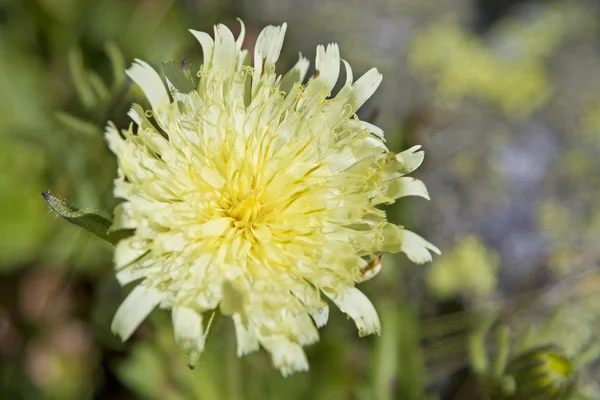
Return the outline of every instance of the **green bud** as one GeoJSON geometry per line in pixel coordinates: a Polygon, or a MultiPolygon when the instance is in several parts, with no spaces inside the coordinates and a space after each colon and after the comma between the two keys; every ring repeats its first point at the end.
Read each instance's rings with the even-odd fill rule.
{"type": "Polygon", "coordinates": [[[576,388],[578,377],[578,372],[572,360],[558,347],[550,345],[535,348],[512,359],[508,365],[493,398],[500,400],[568,400],[576,388]]]}

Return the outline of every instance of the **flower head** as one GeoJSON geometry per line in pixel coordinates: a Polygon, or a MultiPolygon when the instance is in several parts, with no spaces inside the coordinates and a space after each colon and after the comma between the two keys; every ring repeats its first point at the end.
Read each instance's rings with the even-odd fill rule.
{"type": "Polygon", "coordinates": [[[407,195],[429,197],[423,182],[405,176],[420,165],[424,157],[418,145],[400,154],[390,153],[384,144],[382,129],[358,119],[355,113],[377,88],[383,76],[373,68],[354,83],[351,66],[340,58],[337,44],[317,47],[316,74],[303,84],[309,63],[304,57],[282,77],[274,72],[287,26],[266,26],[257,39],[252,67],[246,50],[241,49],[245,29],[236,40],[225,25],[216,25],[213,40],[207,33],[191,31],[203,47],[204,59],[197,88],[189,93],[179,93],[167,79],[166,87],[158,74],[145,62],[137,60],[127,73],[141,88],[151,104],[151,114],[134,104],[129,114],[136,126],[120,132],[110,123],[105,136],[120,165],[113,193],[124,200],[116,209],[113,229],[134,229],[135,234],[117,244],[115,258],[119,283],[140,282],[119,308],[111,329],[126,340],[155,306],[171,309],[176,339],[194,361],[204,348],[207,324],[202,315],[215,308],[234,319],[239,356],[263,347],[271,353],[273,364],[285,374],[309,368],[302,346],[318,341],[318,329],[328,320],[327,298],[354,320],[361,336],[380,332],[380,322],[372,303],[354,285],[375,275],[380,268],[379,255],[384,252],[403,252],[416,263],[428,262],[437,248],[417,235],[387,221],[385,212],[376,207],[407,195]],[[345,66],[346,83],[335,97],[330,96],[339,76],[341,63],[345,66]]]}

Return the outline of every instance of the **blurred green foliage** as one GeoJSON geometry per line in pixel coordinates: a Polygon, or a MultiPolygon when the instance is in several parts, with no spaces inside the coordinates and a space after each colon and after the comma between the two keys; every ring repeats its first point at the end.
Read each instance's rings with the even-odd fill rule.
{"type": "Polygon", "coordinates": [[[545,60],[555,51],[572,30],[574,23],[580,28],[593,25],[593,14],[588,13],[579,3],[566,3],[548,7],[534,18],[527,20],[507,19],[496,25],[487,43],[462,27],[459,23],[451,20],[443,20],[431,24],[416,36],[412,44],[410,62],[413,68],[423,74],[434,83],[436,92],[447,101],[459,101],[470,96],[490,102],[511,118],[521,119],[530,115],[547,101],[553,90],[551,79],[546,70],[545,60]]]}
{"type": "Polygon", "coordinates": [[[460,240],[449,254],[434,263],[428,270],[427,282],[430,289],[437,298],[444,299],[452,298],[461,295],[467,298],[476,298],[485,295],[490,295],[495,291],[497,284],[496,272],[500,261],[498,255],[486,248],[476,236],[468,235],[460,240]]]}
{"type": "MultiPolygon", "coordinates": [[[[101,134],[108,119],[125,120],[131,98],[124,68],[134,56],[156,63],[176,59],[191,42],[184,29],[172,29],[173,26],[198,26],[198,19],[193,24],[184,10],[172,1],[125,2],[121,1],[84,2],[76,0],[52,1],[23,0],[7,2],[1,5],[5,17],[0,38],[0,89],[7,94],[0,99],[0,138],[3,142],[0,177],[0,217],[2,222],[0,267],[13,268],[33,262],[43,253],[46,260],[53,257],[64,258],[66,254],[56,254],[61,242],[74,240],[77,233],[70,226],[63,229],[71,233],[56,233],[60,227],[47,217],[38,197],[42,189],[50,187],[55,194],[72,199],[74,203],[94,208],[111,206],[110,188],[115,166],[104,145],[101,134]]],[[[90,264],[97,264],[97,260],[90,260],[90,264]]]]}
{"type": "MultiPolygon", "coordinates": [[[[124,294],[114,279],[109,246],[48,213],[40,194],[43,189],[79,208],[113,209],[111,190],[116,165],[101,136],[107,119],[122,127],[129,123],[126,114],[132,101],[144,101],[139,89],[131,86],[123,70],[137,57],[158,67],[170,61],[177,66],[183,57],[199,66],[200,50],[186,29],[210,30],[213,23],[233,20],[253,6],[250,2],[131,0],[0,0],[0,116],[0,310],[0,399],[322,399],[422,399],[489,398],[494,384],[506,377],[506,367],[521,354],[550,345],[558,346],[582,377],[575,399],[600,399],[597,380],[599,292],[597,239],[600,231],[600,197],[597,156],[600,121],[599,93],[574,96],[575,122],[568,125],[569,135],[560,142],[560,154],[548,173],[566,187],[560,194],[545,194],[536,206],[535,223],[549,251],[543,270],[561,279],[540,290],[522,292],[503,282],[506,260],[473,228],[439,233],[445,254],[428,267],[405,267],[402,258],[387,257],[381,275],[362,287],[374,299],[384,327],[380,337],[357,340],[352,323],[334,312],[317,345],[307,348],[312,371],[283,379],[271,366],[267,354],[261,351],[239,360],[235,357],[231,325],[221,319],[197,369],[190,370],[173,340],[169,317],[157,310],[126,345],[110,333],[110,321],[124,294]]],[[[426,99],[440,109],[451,103],[458,117],[493,105],[503,119],[494,128],[485,115],[475,129],[484,136],[514,135],[522,121],[563,119],[557,98],[564,100],[561,77],[576,74],[549,68],[550,60],[562,59],[572,37],[591,37],[597,33],[598,17],[585,1],[549,2],[525,19],[522,15],[503,18],[482,35],[474,34],[465,23],[428,14],[422,19],[423,2],[404,0],[398,3],[417,26],[410,34],[404,63],[424,89],[414,100],[426,99]]],[[[480,155],[466,149],[449,162],[461,188],[475,186],[480,193],[489,189],[477,178],[483,169],[480,155]]],[[[401,139],[394,129],[386,130],[390,143],[410,142],[414,136],[427,146],[426,118],[399,114],[389,126],[410,126],[401,139]]],[[[434,199],[452,213],[460,205],[435,195],[446,182],[426,179],[434,199]]],[[[438,2],[441,13],[461,14],[456,8],[471,10],[471,2],[438,2]]],[[[282,1],[276,6],[291,15],[307,5],[282,1]]],[[[246,20],[249,38],[267,21],[260,20],[246,20]]],[[[376,20],[369,32],[387,33],[376,20]]],[[[324,15],[346,12],[324,6],[324,15]]],[[[392,219],[401,211],[397,205],[389,210],[392,219]]],[[[290,25],[289,29],[303,32],[307,27],[290,25]]],[[[348,37],[366,39],[353,30],[348,37]]],[[[404,99],[413,93],[395,93],[404,99]]],[[[358,64],[372,66],[367,58],[358,64]]],[[[596,79],[586,74],[586,83],[596,79]]]]}

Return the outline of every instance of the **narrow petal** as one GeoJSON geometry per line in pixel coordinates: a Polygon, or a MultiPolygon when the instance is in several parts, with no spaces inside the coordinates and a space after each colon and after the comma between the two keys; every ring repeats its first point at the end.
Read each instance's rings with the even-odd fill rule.
{"type": "Polygon", "coordinates": [[[143,108],[138,104],[133,104],[128,113],[128,115],[136,124],[140,128],[143,130],[150,130],[154,132],[155,128],[152,124],[148,119],[145,113],[143,108]]]}
{"type": "Polygon", "coordinates": [[[237,348],[237,353],[238,357],[251,353],[259,349],[259,343],[256,335],[247,328],[242,321],[242,317],[239,313],[235,313],[232,317],[233,319],[236,332],[237,348]]]}
{"type": "Polygon", "coordinates": [[[353,112],[347,104],[349,87],[344,87],[335,99],[336,101],[329,102],[327,106],[323,106],[323,100],[329,96],[337,81],[339,76],[340,66],[340,61],[339,47],[334,42],[326,47],[321,45],[317,46],[316,56],[315,61],[316,75],[308,81],[302,97],[298,102],[298,109],[302,112],[305,110],[313,110],[323,107],[322,112],[326,118],[324,119],[330,127],[337,125],[342,120],[347,120],[353,112]]]}
{"type": "MultiPolygon", "coordinates": [[[[336,98],[348,100],[351,97],[353,89],[353,74],[352,69],[350,65],[347,61],[342,59],[343,64],[345,69],[346,80],[343,86],[336,96],[336,98]]],[[[353,110],[353,112],[355,111],[357,110],[353,110]]]]}
{"type": "Polygon", "coordinates": [[[127,115],[137,124],[135,125],[141,126],[142,124],[143,109],[137,104],[133,104],[129,111],[127,115]]]}
{"type": "Polygon", "coordinates": [[[140,324],[160,302],[162,298],[162,294],[155,289],[146,287],[138,284],[123,302],[117,311],[113,320],[111,327],[112,332],[118,335],[125,342],[140,324]]]}
{"type": "Polygon", "coordinates": [[[158,272],[161,267],[156,261],[151,258],[143,258],[136,262],[123,268],[116,273],[116,277],[119,283],[123,286],[128,284],[134,281],[141,279],[145,277],[149,274],[158,272]]]}
{"type": "Polygon", "coordinates": [[[375,125],[365,121],[360,121],[360,124],[363,129],[367,129],[368,131],[382,140],[384,139],[384,131],[380,128],[375,125]]]}
{"type": "Polygon", "coordinates": [[[347,87],[351,86],[353,82],[353,74],[352,69],[350,65],[347,61],[342,59],[343,60],[341,60],[344,65],[346,74],[346,80],[344,86],[347,87]]]}
{"type": "Polygon", "coordinates": [[[196,38],[201,45],[203,52],[203,56],[204,58],[203,63],[206,67],[210,65],[212,60],[213,54],[214,43],[210,35],[204,32],[192,30],[190,28],[190,31],[196,38]]]}
{"type": "Polygon", "coordinates": [[[441,251],[435,246],[420,236],[410,231],[403,229],[403,238],[401,251],[405,253],[410,260],[418,264],[421,264],[432,261],[432,256],[431,252],[441,255],[441,251]]]}
{"type": "Polygon", "coordinates": [[[424,198],[428,200],[430,199],[427,189],[424,183],[420,180],[410,177],[401,177],[390,182],[386,191],[386,196],[391,199],[397,199],[401,197],[412,196],[418,196],[424,198]]]}
{"type": "Polygon", "coordinates": [[[318,330],[307,312],[301,312],[291,311],[285,319],[284,324],[289,327],[290,331],[293,332],[296,341],[303,346],[318,342],[319,338],[318,330]]]}
{"type": "Polygon", "coordinates": [[[208,167],[203,167],[201,173],[202,178],[207,183],[215,188],[221,188],[225,185],[226,181],[221,175],[213,169],[208,167]]]}
{"type": "Polygon", "coordinates": [[[135,237],[129,237],[118,242],[115,248],[114,258],[116,269],[118,270],[132,263],[138,259],[146,253],[148,249],[137,245],[137,241],[135,237]]]}
{"type": "Polygon", "coordinates": [[[231,227],[233,219],[225,217],[209,221],[199,226],[191,231],[190,234],[195,237],[214,237],[221,236],[231,227]]]}
{"type": "Polygon", "coordinates": [[[285,74],[281,80],[279,87],[284,93],[289,93],[295,83],[302,83],[305,77],[308,70],[310,64],[308,60],[300,55],[298,62],[285,74]]]}
{"type": "Polygon", "coordinates": [[[307,371],[309,368],[306,356],[301,346],[288,340],[287,338],[283,337],[270,338],[266,338],[261,342],[266,349],[270,352],[273,365],[280,370],[283,376],[287,376],[295,372],[302,371],[307,371]]]}
{"type": "Polygon", "coordinates": [[[205,335],[203,331],[203,319],[201,314],[190,308],[186,307],[174,307],[172,311],[172,320],[175,338],[177,342],[184,350],[189,352],[194,351],[199,353],[203,351],[205,343],[205,335]]]}
{"type": "Polygon", "coordinates": [[[421,165],[424,159],[424,152],[418,150],[422,149],[420,145],[416,145],[407,150],[397,154],[390,153],[386,162],[386,169],[390,172],[400,172],[404,174],[407,174],[413,171],[421,165]]]}
{"type": "Polygon", "coordinates": [[[321,328],[321,327],[325,326],[328,320],[329,312],[329,308],[326,304],[325,306],[318,309],[312,311],[310,314],[317,328],[321,328]]]}
{"type": "Polygon", "coordinates": [[[121,154],[120,150],[124,144],[124,140],[119,133],[118,129],[116,127],[113,122],[108,122],[105,130],[104,137],[111,151],[118,156],[121,154]]]}
{"type": "Polygon", "coordinates": [[[345,313],[353,319],[358,329],[360,337],[375,333],[380,334],[381,329],[379,317],[373,305],[367,297],[359,290],[353,287],[347,287],[340,293],[325,293],[338,307],[341,311],[345,313]]]}
{"type": "Polygon", "coordinates": [[[182,232],[170,231],[159,236],[154,240],[154,244],[165,252],[180,252],[185,248],[188,243],[186,236],[182,232]]]}
{"type": "Polygon", "coordinates": [[[245,37],[246,30],[245,29],[245,25],[241,19],[239,18],[237,19],[240,24],[240,33],[237,39],[236,40],[236,47],[238,51],[242,49],[242,47],[245,37]]]}
{"type": "Polygon", "coordinates": [[[215,44],[213,59],[213,68],[222,69],[232,73],[235,66],[236,55],[237,51],[234,37],[231,31],[224,24],[217,24],[214,29],[215,39],[214,46],[215,44]]]}
{"type": "Polygon", "coordinates": [[[350,97],[349,101],[352,105],[354,111],[358,110],[374,93],[380,85],[383,78],[381,73],[377,69],[373,68],[368,71],[355,82],[350,97]]]}
{"type": "Polygon", "coordinates": [[[262,72],[262,66],[271,66],[275,64],[279,57],[283,43],[284,38],[287,27],[286,22],[280,26],[268,26],[263,29],[259,35],[255,47],[255,51],[254,66],[256,71],[259,72],[258,77],[262,72]]]}
{"type": "Polygon", "coordinates": [[[364,143],[365,147],[368,147],[367,146],[376,148],[381,149],[383,153],[387,152],[387,148],[383,142],[382,143],[382,139],[373,135],[371,135],[366,137],[364,143]]]}
{"type": "Polygon", "coordinates": [[[339,48],[337,44],[333,43],[325,47],[321,45],[317,47],[316,59],[315,60],[315,65],[318,75],[317,80],[324,83],[325,89],[329,94],[338,80],[340,68],[340,59],[339,48]]]}
{"type": "Polygon", "coordinates": [[[112,225],[110,226],[109,231],[113,231],[127,229],[134,229],[137,227],[137,223],[136,219],[132,218],[133,207],[130,202],[125,202],[118,204],[115,208],[114,213],[114,219],[112,225]]]}
{"type": "Polygon", "coordinates": [[[129,77],[141,88],[151,105],[152,109],[156,111],[162,109],[170,104],[170,100],[166,89],[158,73],[148,64],[142,60],[136,59],[131,67],[126,72],[129,77]]]}
{"type": "Polygon", "coordinates": [[[294,295],[302,304],[313,320],[318,329],[327,323],[329,314],[329,308],[325,301],[323,301],[319,290],[314,288],[310,285],[301,285],[291,290],[294,295]]]}
{"type": "Polygon", "coordinates": [[[344,147],[340,152],[332,154],[323,160],[323,164],[327,166],[330,172],[333,174],[339,173],[343,171],[356,163],[357,159],[353,155],[353,149],[349,147],[344,147]]]}

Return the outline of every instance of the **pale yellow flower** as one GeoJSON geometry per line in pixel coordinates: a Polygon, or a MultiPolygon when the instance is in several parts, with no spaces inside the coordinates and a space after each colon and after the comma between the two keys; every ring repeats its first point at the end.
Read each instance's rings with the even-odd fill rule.
{"type": "Polygon", "coordinates": [[[135,234],[117,244],[115,258],[118,279],[123,285],[136,280],[138,284],[116,313],[112,328],[124,341],[156,306],[171,309],[176,339],[195,363],[206,342],[206,312],[217,309],[234,320],[239,356],[264,347],[271,355],[273,363],[284,375],[309,368],[302,346],[318,341],[318,329],[328,321],[328,305],[323,295],[354,320],[361,336],[380,332],[380,322],[372,303],[354,285],[378,273],[371,262],[381,252],[404,252],[417,264],[431,260],[430,251],[438,252],[437,248],[417,235],[387,221],[385,212],[376,207],[407,195],[429,197],[423,182],[403,176],[421,165],[423,158],[418,145],[400,154],[390,153],[384,144],[382,129],[356,118],[355,112],[377,90],[383,76],[373,68],[354,83],[351,67],[340,58],[337,44],[317,47],[316,74],[303,84],[309,63],[304,57],[283,77],[274,73],[287,25],[266,27],[257,38],[253,66],[248,65],[248,52],[241,48],[245,29],[237,40],[223,24],[215,27],[214,42],[207,33],[192,31],[202,46],[204,58],[197,90],[180,94],[145,62],[137,60],[127,73],[141,88],[151,104],[153,121],[140,105],[133,105],[129,114],[137,127],[120,132],[110,123],[105,136],[120,165],[113,194],[125,201],[116,208],[114,229],[135,229],[135,234]],[[344,63],[347,81],[335,97],[329,97],[344,63]]]}

